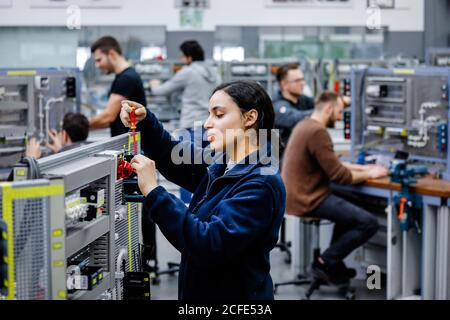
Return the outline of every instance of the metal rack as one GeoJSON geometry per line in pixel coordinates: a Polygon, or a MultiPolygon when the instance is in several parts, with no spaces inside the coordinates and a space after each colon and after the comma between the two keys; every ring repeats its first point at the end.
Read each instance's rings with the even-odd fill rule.
{"type": "Polygon", "coordinates": [[[11,167],[18,162],[25,148],[26,138],[34,136],[41,142],[48,141],[48,129],[61,129],[61,125],[64,115],[68,112],[80,112],[80,96],[81,84],[80,73],[78,69],[63,68],[61,69],[34,69],[30,70],[20,69],[0,69],[0,140],[3,140],[0,149],[1,158],[0,163],[0,180],[5,180],[5,172],[11,167]]]}
{"type": "Polygon", "coordinates": [[[131,141],[129,133],[105,141],[94,143],[38,160],[43,179],[0,184],[0,196],[2,203],[0,218],[5,221],[8,227],[8,285],[9,291],[6,299],[97,299],[105,293],[116,299],[121,297],[123,273],[121,269],[124,260],[127,271],[138,271],[131,253],[139,251],[140,207],[136,204],[122,204],[121,181],[116,179],[118,157],[129,149],[131,141]],[[104,192],[98,209],[102,214],[90,220],[82,219],[74,221],[67,219],[68,199],[87,186],[101,188],[104,192]],[[83,253],[87,254],[86,265],[94,267],[102,267],[102,272],[90,290],[68,290],[66,269],[83,253]],[[31,269],[27,266],[36,266],[31,269]]]}

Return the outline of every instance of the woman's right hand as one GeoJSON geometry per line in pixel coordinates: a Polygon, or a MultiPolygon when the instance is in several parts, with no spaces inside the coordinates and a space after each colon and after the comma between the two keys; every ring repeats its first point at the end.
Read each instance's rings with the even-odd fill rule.
{"type": "Polygon", "coordinates": [[[136,124],[141,121],[146,117],[147,112],[145,107],[139,103],[128,100],[124,100],[121,102],[122,106],[120,116],[121,120],[125,127],[130,127],[130,114],[133,109],[135,110],[136,120],[136,124]]]}

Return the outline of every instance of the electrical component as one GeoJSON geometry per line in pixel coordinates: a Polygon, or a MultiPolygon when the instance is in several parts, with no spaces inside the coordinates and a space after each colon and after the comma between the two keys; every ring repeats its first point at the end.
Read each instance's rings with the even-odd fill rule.
{"type": "Polygon", "coordinates": [[[344,121],[344,136],[345,140],[351,140],[351,112],[349,111],[344,111],[343,115],[344,121]]]}
{"type": "Polygon", "coordinates": [[[123,281],[123,288],[124,300],[150,300],[151,298],[150,279],[150,275],[146,272],[126,272],[123,281]]]}
{"type": "Polygon", "coordinates": [[[67,269],[66,273],[67,277],[66,283],[68,292],[72,293],[76,290],[91,290],[100,283],[103,279],[103,268],[98,266],[85,266],[81,267],[78,265],[70,265],[67,269]]]}
{"type": "Polygon", "coordinates": [[[80,197],[81,197],[86,199],[85,203],[96,208],[98,208],[104,205],[105,203],[105,189],[100,188],[88,187],[87,188],[81,189],[80,192],[80,197]]]}
{"type": "Polygon", "coordinates": [[[448,69],[438,68],[395,69],[370,68],[353,72],[352,79],[352,138],[352,157],[355,162],[361,149],[366,155],[391,155],[398,151],[408,152],[414,160],[426,163],[442,173],[444,179],[450,179],[450,162],[447,155],[448,144],[449,100],[448,94],[450,73],[448,69]]]}
{"type": "Polygon", "coordinates": [[[66,89],[66,97],[69,98],[75,98],[76,96],[76,78],[74,77],[67,77],[65,81],[66,89]]]}
{"type": "Polygon", "coordinates": [[[134,170],[129,162],[122,159],[119,159],[117,169],[117,178],[118,180],[122,179],[126,179],[130,177],[133,173],[134,170]]]}
{"type": "MultiPolygon", "coordinates": [[[[123,187],[123,203],[142,203],[145,199],[139,189],[137,176],[135,172],[133,172],[128,178],[124,179],[122,183],[123,187]]],[[[131,162],[133,155],[129,154],[124,156],[124,161],[129,162],[127,163],[131,162]]]]}
{"type": "Polygon", "coordinates": [[[35,88],[39,90],[49,90],[50,82],[49,77],[45,76],[36,76],[35,79],[35,88]]]}
{"type": "Polygon", "coordinates": [[[438,129],[438,148],[439,152],[444,153],[446,153],[448,150],[448,124],[441,124],[438,129]]]}
{"type": "Polygon", "coordinates": [[[87,216],[87,211],[88,207],[86,203],[86,199],[80,197],[79,193],[75,193],[70,195],[65,198],[65,207],[66,223],[76,223],[83,219],[87,216]]]}
{"type": "Polygon", "coordinates": [[[75,291],[76,290],[87,290],[88,288],[88,281],[87,277],[82,277],[80,267],[77,265],[69,265],[66,271],[67,276],[66,283],[66,284],[68,292],[71,293],[75,291]]]}

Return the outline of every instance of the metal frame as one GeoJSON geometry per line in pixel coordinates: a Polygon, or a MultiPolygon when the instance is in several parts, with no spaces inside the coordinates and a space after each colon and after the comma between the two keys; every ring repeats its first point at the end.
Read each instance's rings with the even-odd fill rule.
{"type": "MultiPolygon", "coordinates": [[[[131,138],[128,133],[105,141],[85,145],[38,161],[43,179],[39,180],[28,180],[12,184],[25,187],[57,184],[61,189],[61,193],[51,198],[48,215],[46,213],[48,229],[46,233],[49,248],[48,263],[48,287],[49,294],[45,299],[96,299],[108,289],[114,297],[121,296],[116,292],[120,283],[120,273],[119,266],[115,264],[118,259],[116,247],[120,245],[116,237],[118,232],[123,239],[120,243],[127,243],[130,252],[139,246],[140,219],[137,205],[128,205],[125,227],[122,221],[120,230],[116,229],[117,204],[122,202],[121,194],[116,191],[119,182],[116,177],[118,156],[126,150],[130,150],[131,138]],[[105,187],[106,209],[104,215],[92,221],[80,222],[74,226],[66,224],[65,211],[65,198],[67,194],[84,187],[93,182],[99,182],[105,187]],[[91,249],[91,263],[101,262],[97,258],[106,260],[100,263],[105,269],[103,281],[90,291],[78,291],[68,296],[66,288],[66,280],[67,258],[88,245],[91,249]],[[106,251],[97,257],[95,252],[101,249],[106,251]]],[[[137,271],[129,260],[131,253],[123,257],[128,263],[128,271],[137,271]]],[[[2,190],[3,184],[0,184],[0,196],[2,196],[2,190]]],[[[140,143],[140,134],[136,139],[140,143]]],[[[4,197],[1,202],[5,205],[4,197]]],[[[140,152],[140,144],[137,151],[140,152]]]]}
{"type": "Polygon", "coordinates": [[[393,198],[398,192],[385,189],[361,186],[333,186],[339,190],[361,194],[383,197],[388,198],[387,217],[388,234],[387,241],[387,268],[386,272],[387,276],[386,298],[390,300],[417,297],[416,288],[421,290],[420,299],[450,300],[450,241],[449,237],[450,229],[450,206],[447,202],[449,199],[429,196],[423,196],[423,213],[422,234],[418,234],[413,230],[402,232],[397,217],[397,213],[393,205],[393,198]]]}
{"type": "MultiPolygon", "coordinates": [[[[352,92],[351,119],[351,135],[352,139],[351,148],[351,157],[352,161],[356,161],[357,153],[357,146],[354,139],[357,137],[356,126],[356,108],[364,109],[364,101],[359,101],[360,96],[357,96],[355,100],[355,95],[359,94],[356,90],[357,77],[380,76],[396,76],[403,75],[408,76],[413,74],[419,76],[443,76],[447,77],[447,87],[450,88],[450,68],[427,67],[411,69],[392,69],[392,70],[380,68],[369,68],[363,71],[357,70],[353,70],[352,75],[352,81],[351,88],[352,92]],[[361,107],[358,106],[358,101],[361,105],[361,107]]],[[[415,160],[446,164],[446,169],[443,175],[444,179],[450,180],[450,148],[448,148],[447,155],[445,159],[430,157],[415,155],[411,155],[410,159],[415,160]]],[[[450,128],[447,132],[447,142],[450,138],[450,128]]],[[[447,101],[450,106],[450,94],[448,94],[447,101]]],[[[448,117],[450,120],[450,107],[448,113],[448,117]]],[[[361,128],[362,131],[365,128],[361,128]]]]}
{"type": "Polygon", "coordinates": [[[433,62],[432,60],[435,54],[445,54],[449,56],[450,58],[450,48],[446,47],[440,47],[442,48],[437,47],[433,47],[431,48],[427,48],[425,51],[425,62],[427,66],[436,66],[433,62]]]}

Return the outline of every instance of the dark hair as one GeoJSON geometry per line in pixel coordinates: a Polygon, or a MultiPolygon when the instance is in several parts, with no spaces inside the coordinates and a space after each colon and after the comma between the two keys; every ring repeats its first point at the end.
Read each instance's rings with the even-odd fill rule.
{"type": "Polygon", "coordinates": [[[287,76],[289,71],[291,70],[295,70],[300,69],[300,65],[296,63],[287,63],[289,64],[285,64],[279,67],[276,74],[276,78],[279,83],[281,83],[282,80],[286,79],[287,76]]]}
{"type": "Polygon", "coordinates": [[[218,91],[223,91],[228,94],[241,110],[242,114],[254,108],[258,113],[258,118],[256,122],[256,130],[263,129],[268,129],[268,136],[270,139],[271,131],[274,127],[275,114],[273,104],[271,99],[263,87],[255,81],[234,81],[233,82],[222,84],[215,88],[213,94],[218,91]]]}
{"type": "Polygon", "coordinates": [[[189,40],[191,41],[187,41],[183,42],[180,46],[180,49],[186,57],[191,57],[193,62],[194,61],[203,61],[205,60],[204,55],[204,51],[200,44],[197,41],[193,40],[189,40]]]}
{"type": "Polygon", "coordinates": [[[330,91],[323,91],[316,99],[315,104],[315,108],[320,111],[321,110],[322,110],[324,106],[330,103],[334,103],[333,104],[337,103],[340,98],[341,98],[337,93],[330,91]]]}
{"type": "Polygon", "coordinates": [[[98,49],[100,49],[102,53],[107,53],[111,50],[115,50],[118,54],[122,55],[122,50],[118,42],[114,37],[108,36],[104,36],[96,41],[91,47],[91,53],[93,53],[98,49]]]}
{"type": "Polygon", "coordinates": [[[72,142],[86,141],[89,133],[89,122],[87,118],[82,114],[69,112],[69,113],[65,114],[63,121],[62,129],[66,131],[72,142]]]}

